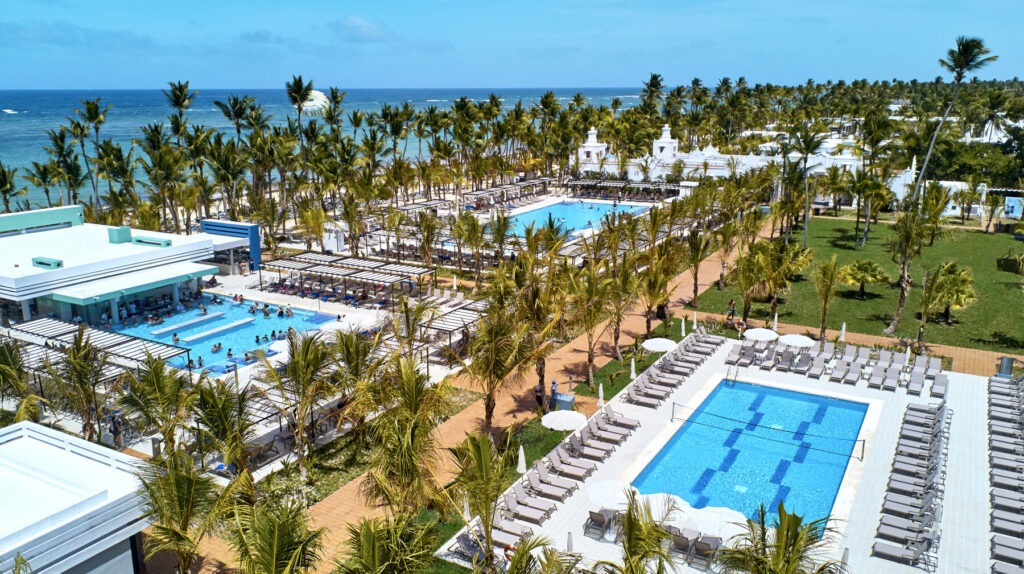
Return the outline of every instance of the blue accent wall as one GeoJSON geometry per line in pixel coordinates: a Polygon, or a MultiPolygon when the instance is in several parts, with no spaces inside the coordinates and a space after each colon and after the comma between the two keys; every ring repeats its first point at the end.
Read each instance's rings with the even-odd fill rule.
{"type": "Polygon", "coordinates": [[[250,256],[255,267],[253,270],[259,270],[261,263],[261,239],[258,225],[256,224],[210,219],[203,219],[200,223],[200,228],[202,232],[217,235],[240,238],[248,238],[249,242],[249,246],[250,256]]]}

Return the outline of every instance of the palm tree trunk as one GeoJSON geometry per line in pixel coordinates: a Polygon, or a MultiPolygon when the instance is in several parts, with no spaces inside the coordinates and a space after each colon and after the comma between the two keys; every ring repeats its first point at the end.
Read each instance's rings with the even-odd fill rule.
{"type": "Polygon", "coordinates": [[[945,110],[941,119],[931,139],[916,182],[911,195],[911,199],[916,201],[919,192],[925,175],[928,164],[936,143],[938,135],[947,119],[952,107],[957,99],[961,84],[957,82],[951,99],[945,110]]]}
{"type": "Polygon", "coordinates": [[[617,361],[622,361],[623,359],[619,343],[621,331],[621,323],[616,320],[613,324],[613,343],[614,355],[617,361]]]}
{"type": "Polygon", "coordinates": [[[909,259],[904,255],[899,281],[900,290],[898,298],[897,307],[893,319],[890,324],[883,332],[888,335],[893,334],[900,323],[906,302],[909,289],[909,259]]]}

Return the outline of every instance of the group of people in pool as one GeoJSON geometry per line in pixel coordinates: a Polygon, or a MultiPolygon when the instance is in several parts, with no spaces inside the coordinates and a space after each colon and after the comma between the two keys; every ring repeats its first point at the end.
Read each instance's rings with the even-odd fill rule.
{"type": "MultiPolygon", "coordinates": [[[[265,318],[269,318],[274,311],[268,303],[263,303],[262,308],[258,302],[251,305],[248,310],[249,314],[256,315],[260,310],[265,318]]],[[[290,306],[286,305],[279,305],[276,310],[276,316],[280,318],[285,317],[293,317],[294,313],[290,306]]]]}
{"type": "MultiPolygon", "coordinates": [[[[287,331],[279,331],[273,330],[269,335],[255,336],[255,344],[267,343],[271,341],[282,340],[298,335],[294,328],[289,327],[287,331]]],[[[199,356],[197,361],[189,360],[188,364],[189,368],[204,368],[204,360],[202,356],[199,356]]],[[[221,342],[217,342],[211,348],[211,353],[217,354],[223,350],[223,346],[221,342]]],[[[248,362],[258,357],[252,353],[246,351],[243,356],[243,361],[248,362]]],[[[230,359],[234,357],[232,348],[227,348],[226,358],[230,359]]],[[[179,341],[176,332],[172,338],[175,342],[179,341]]]]}

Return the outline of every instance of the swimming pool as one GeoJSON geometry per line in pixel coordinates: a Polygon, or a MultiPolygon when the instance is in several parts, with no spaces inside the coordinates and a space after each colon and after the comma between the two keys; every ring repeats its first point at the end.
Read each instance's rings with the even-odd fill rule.
{"type": "Polygon", "coordinates": [[[632,483],[643,494],[662,492],[678,495],[694,507],[725,506],[752,518],[759,504],[765,502],[773,520],[779,501],[784,502],[787,510],[804,516],[806,520],[816,520],[830,514],[850,457],[862,451],[857,439],[867,408],[866,404],[739,382],[723,380],[632,483]]]}
{"type": "Polygon", "coordinates": [[[563,201],[521,213],[510,217],[513,231],[517,236],[522,236],[524,232],[532,223],[537,230],[547,223],[549,216],[564,226],[568,232],[579,231],[599,226],[604,214],[612,211],[638,215],[648,210],[648,205],[632,203],[589,202],[580,200],[563,200],[563,201]]]}
{"type": "MultiPolygon", "coordinates": [[[[209,309],[205,316],[198,308],[175,314],[158,325],[142,324],[121,329],[121,333],[164,343],[172,343],[174,334],[179,336],[178,346],[189,348],[191,359],[197,362],[202,356],[205,368],[221,374],[233,369],[234,365],[245,366],[244,352],[258,350],[266,352],[272,341],[263,342],[262,337],[273,332],[286,332],[290,326],[300,333],[314,328],[337,317],[294,308],[292,317],[276,317],[277,306],[271,305],[273,311],[268,318],[260,312],[254,315],[247,312],[253,301],[247,301],[243,304],[235,304],[229,299],[214,305],[211,297],[203,296],[203,304],[209,309]],[[217,354],[210,350],[215,343],[220,343],[223,347],[217,354]],[[226,357],[229,348],[235,356],[230,360],[226,357]],[[258,335],[261,339],[260,344],[255,342],[258,335]]],[[[183,355],[168,362],[173,366],[183,368],[187,365],[187,358],[183,355]]]]}

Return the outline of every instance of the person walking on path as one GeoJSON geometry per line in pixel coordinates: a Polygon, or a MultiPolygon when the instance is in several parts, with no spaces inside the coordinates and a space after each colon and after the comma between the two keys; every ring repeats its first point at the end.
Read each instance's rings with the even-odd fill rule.
{"type": "Polygon", "coordinates": [[[726,321],[730,321],[735,319],[736,313],[736,305],[734,299],[730,299],[728,306],[726,317],[726,321]]]}
{"type": "Polygon", "coordinates": [[[123,450],[122,425],[120,419],[117,415],[111,416],[111,428],[110,428],[113,438],[115,446],[118,450],[123,450]]]}
{"type": "Polygon", "coordinates": [[[543,382],[538,382],[535,388],[535,399],[537,404],[537,408],[542,412],[546,411],[544,410],[544,387],[543,382]]]}

